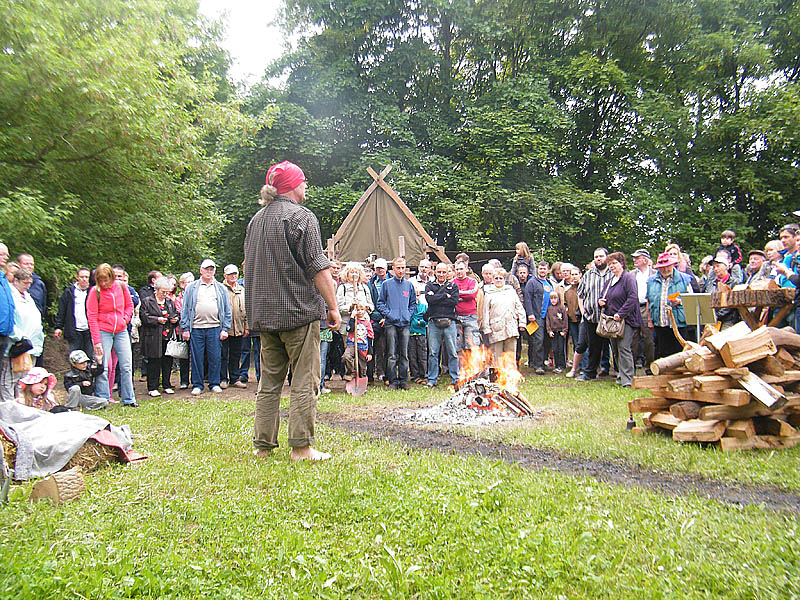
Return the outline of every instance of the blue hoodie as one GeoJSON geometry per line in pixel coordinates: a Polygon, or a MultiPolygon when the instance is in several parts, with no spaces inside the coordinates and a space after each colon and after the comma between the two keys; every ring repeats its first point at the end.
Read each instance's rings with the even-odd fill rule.
{"type": "Polygon", "coordinates": [[[0,335],[5,336],[10,336],[13,331],[15,322],[15,304],[10,287],[10,285],[4,274],[0,271],[0,335]]]}
{"type": "Polygon", "coordinates": [[[379,293],[377,303],[377,309],[383,316],[388,324],[400,327],[409,326],[416,307],[416,290],[409,280],[393,278],[384,280],[379,293]]]}

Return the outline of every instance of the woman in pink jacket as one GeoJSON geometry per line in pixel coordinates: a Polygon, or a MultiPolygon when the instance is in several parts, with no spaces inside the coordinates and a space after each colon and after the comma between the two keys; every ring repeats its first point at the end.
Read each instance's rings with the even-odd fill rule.
{"type": "Polygon", "coordinates": [[[127,329],[127,325],[133,315],[133,304],[128,288],[115,280],[114,273],[110,265],[102,262],[97,268],[95,274],[96,285],[89,290],[86,303],[88,321],[96,358],[103,361],[104,371],[96,380],[96,396],[103,398],[109,397],[109,384],[108,379],[111,349],[117,354],[120,374],[120,393],[123,406],[138,407],[134,393],[132,375],[132,355],[131,344],[127,329]]]}

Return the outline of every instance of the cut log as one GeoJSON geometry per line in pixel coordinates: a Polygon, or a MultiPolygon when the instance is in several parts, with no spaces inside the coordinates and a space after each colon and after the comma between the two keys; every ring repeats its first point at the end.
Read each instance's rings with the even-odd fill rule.
{"type": "Polygon", "coordinates": [[[651,372],[655,375],[660,375],[674,371],[685,366],[685,361],[691,357],[694,353],[694,351],[685,351],[658,359],[652,362],[650,366],[651,372]]]}
{"type": "Polygon", "coordinates": [[[718,392],[705,392],[697,390],[677,392],[665,391],[658,391],[655,395],[674,400],[685,400],[709,404],[717,404],[729,406],[742,406],[747,405],[750,401],[750,394],[746,390],[738,389],[731,389],[718,392]]]}
{"type": "Polygon", "coordinates": [[[676,418],[685,421],[698,418],[701,407],[700,403],[689,401],[681,401],[673,404],[669,407],[670,413],[676,418]]]}
{"type": "Polygon", "coordinates": [[[731,368],[727,367],[722,367],[715,370],[714,373],[718,375],[727,376],[731,377],[735,379],[739,379],[745,376],[749,373],[749,369],[746,367],[731,368]]]}
{"type": "Polygon", "coordinates": [[[681,421],[673,416],[668,412],[662,411],[657,413],[652,413],[649,418],[649,423],[654,426],[669,430],[673,430],[681,421]]]}
{"type": "Polygon", "coordinates": [[[783,377],[786,371],[786,369],[780,361],[774,356],[768,356],[749,365],[749,368],[754,372],[761,376],[768,375],[772,376],[783,377]]]}
{"type": "Polygon", "coordinates": [[[800,336],[790,327],[780,329],[773,327],[768,327],[767,329],[775,345],[789,349],[800,349],[800,336]]]}
{"type": "Polygon", "coordinates": [[[685,362],[685,366],[690,372],[700,374],[712,371],[723,366],[724,364],[719,354],[710,348],[703,346],[698,350],[689,358],[685,362]]]}
{"type": "Polygon", "coordinates": [[[670,401],[662,397],[652,396],[654,397],[642,397],[633,399],[628,401],[629,411],[631,413],[637,413],[656,412],[670,409],[670,401]]]}
{"type": "Polygon", "coordinates": [[[727,437],[731,437],[739,439],[748,439],[755,436],[755,428],[752,419],[743,419],[737,420],[729,421],[728,426],[724,435],[727,437]]]}
{"type": "Polygon", "coordinates": [[[786,401],[786,396],[774,388],[768,383],[752,372],[748,375],[738,380],[738,383],[749,392],[760,402],[766,407],[774,410],[781,407],[786,401]]]}
{"type": "Polygon", "coordinates": [[[700,420],[735,420],[748,419],[759,416],[768,416],[772,414],[770,410],[757,402],[754,401],[747,405],[738,407],[715,405],[705,406],[701,408],[699,416],[700,420]]]}
{"type": "Polygon", "coordinates": [[[743,337],[727,340],[720,349],[720,354],[726,367],[742,367],[768,356],[774,355],[777,351],[777,348],[769,334],[766,327],[761,327],[743,337]]]}
{"type": "Polygon", "coordinates": [[[784,372],[783,376],[764,375],[762,378],[765,382],[770,383],[792,383],[800,380],[800,370],[789,370],[784,372]]]}
{"type": "Polygon", "coordinates": [[[671,373],[663,375],[658,375],[634,377],[632,383],[632,389],[645,389],[652,390],[666,387],[669,381],[684,377],[685,375],[678,373],[671,373]]]}
{"type": "Polygon", "coordinates": [[[727,422],[723,420],[717,421],[708,421],[697,419],[680,422],[673,430],[673,439],[677,441],[686,442],[715,442],[721,439],[727,427],[727,422]]]}
{"type": "Polygon", "coordinates": [[[800,436],[786,438],[774,436],[755,436],[748,439],[739,439],[732,437],[724,437],[720,439],[719,446],[722,451],[727,451],[749,449],[781,449],[790,448],[800,443],[800,436]]]}
{"type": "Polygon", "coordinates": [[[671,380],[667,385],[667,390],[677,392],[680,391],[690,391],[695,388],[695,384],[694,377],[683,377],[683,378],[671,380]]]}
{"type": "Polygon", "coordinates": [[[719,352],[724,345],[730,340],[738,339],[746,336],[751,332],[751,328],[744,322],[740,322],[735,325],[725,330],[709,336],[704,340],[703,344],[708,347],[712,348],[719,352]]]}
{"type": "Polygon", "coordinates": [[[77,466],[65,471],[55,473],[35,484],[30,495],[30,501],[37,502],[42,499],[47,498],[51,499],[55,505],[78,498],[85,490],[85,482],[83,477],[81,468],[77,466]]]}
{"type": "Polygon", "coordinates": [[[784,368],[784,370],[788,369],[792,369],[796,364],[797,366],[797,361],[793,355],[787,349],[783,347],[779,347],[777,353],[775,357],[780,363],[784,368]]]}
{"type": "Polygon", "coordinates": [[[783,306],[792,303],[795,293],[795,288],[779,288],[768,289],[755,289],[751,288],[717,292],[711,294],[711,308],[746,307],[783,306]]]}
{"type": "Polygon", "coordinates": [[[702,391],[720,391],[726,389],[731,389],[735,387],[735,380],[728,377],[717,375],[698,375],[693,377],[695,388],[702,391]]]}
{"type": "Polygon", "coordinates": [[[760,417],[753,419],[755,429],[757,434],[762,435],[773,435],[783,437],[790,437],[798,434],[798,432],[792,425],[785,421],[773,416],[771,417],[760,417]]]}

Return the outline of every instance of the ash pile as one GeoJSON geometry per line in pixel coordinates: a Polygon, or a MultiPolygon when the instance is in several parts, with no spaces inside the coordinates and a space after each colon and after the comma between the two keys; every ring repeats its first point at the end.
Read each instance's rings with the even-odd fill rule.
{"type": "Polygon", "coordinates": [[[480,371],[464,382],[460,382],[457,390],[449,399],[438,405],[417,410],[401,416],[403,422],[426,424],[443,423],[455,425],[484,425],[515,420],[525,417],[540,416],[539,412],[533,409],[524,396],[519,392],[504,386],[501,382],[506,379],[498,369],[491,367],[480,371]]]}

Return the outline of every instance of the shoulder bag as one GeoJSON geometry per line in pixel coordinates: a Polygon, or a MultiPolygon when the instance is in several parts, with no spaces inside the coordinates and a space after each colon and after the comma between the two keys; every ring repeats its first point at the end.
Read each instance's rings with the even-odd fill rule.
{"type": "MultiPolygon", "coordinates": [[[[625,323],[624,319],[617,321],[611,316],[605,314],[605,308],[604,306],[599,316],[599,320],[597,324],[596,333],[598,336],[609,339],[619,339],[624,336],[625,328],[625,323]]],[[[611,285],[610,283],[609,286],[603,296],[603,300],[606,298],[608,289],[610,289],[611,285]]]]}

